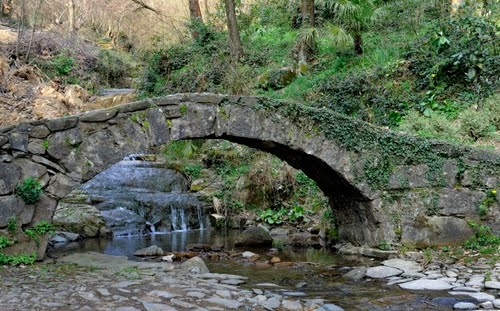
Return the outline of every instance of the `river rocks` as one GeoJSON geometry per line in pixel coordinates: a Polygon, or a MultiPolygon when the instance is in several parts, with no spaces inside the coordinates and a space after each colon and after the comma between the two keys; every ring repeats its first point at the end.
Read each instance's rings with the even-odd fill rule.
{"type": "Polygon", "coordinates": [[[386,278],[399,275],[403,273],[403,271],[398,269],[389,267],[382,266],[378,266],[376,267],[372,267],[368,268],[365,275],[371,278],[386,278]]]}
{"type": "Polygon", "coordinates": [[[142,257],[149,256],[162,256],[164,252],[163,251],[161,248],[155,245],[153,245],[146,248],[141,249],[134,252],[134,256],[142,257]]]}
{"type": "Polygon", "coordinates": [[[458,302],[452,307],[456,310],[473,310],[479,307],[476,304],[468,302],[458,302]]]}
{"type": "Polygon", "coordinates": [[[438,280],[433,280],[419,279],[421,280],[417,280],[398,284],[401,288],[405,289],[414,290],[445,290],[453,288],[453,286],[449,283],[444,281],[438,280]]]}
{"type": "Polygon", "coordinates": [[[404,272],[419,272],[423,270],[423,268],[417,263],[413,261],[409,261],[398,259],[390,259],[382,262],[383,265],[389,267],[395,268],[403,271],[404,272]]]}
{"type": "Polygon", "coordinates": [[[59,203],[56,209],[53,219],[53,224],[59,229],[80,234],[86,237],[94,237],[107,234],[108,230],[106,228],[103,217],[97,209],[97,208],[92,205],[86,204],[81,204],[59,203]]]}
{"type": "Polygon", "coordinates": [[[236,246],[255,246],[260,247],[271,246],[273,239],[265,229],[260,226],[251,226],[243,231],[235,243],[236,246]]]}
{"type": "Polygon", "coordinates": [[[367,269],[367,267],[358,267],[342,275],[343,278],[354,281],[359,281],[363,279],[366,275],[367,269]]]}
{"type": "Polygon", "coordinates": [[[181,269],[187,271],[198,274],[204,274],[209,273],[209,270],[205,263],[201,258],[197,257],[194,257],[181,264],[181,269]]]}

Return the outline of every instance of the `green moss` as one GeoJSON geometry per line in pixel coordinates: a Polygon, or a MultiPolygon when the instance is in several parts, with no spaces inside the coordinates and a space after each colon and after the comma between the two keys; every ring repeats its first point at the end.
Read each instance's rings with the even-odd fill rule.
{"type": "Polygon", "coordinates": [[[180,105],[179,110],[182,116],[185,116],[183,115],[187,114],[187,105],[183,103],[183,104],[180,105]]]}
{"type": "MultiPolygon", "coordinates": [[[[262,111],[269,117],[276,117],[278,113],[295,122],[299,127],[310,128],[316,128],[328,139],[333,141],[339,146],[354,154],[361,154],[359,157],[364,169],[355,176],[358,180],[366,180],[373,189],[382,189],[386,187],[390,176],[397,165],[410,165],[427,164],[429,168],[429,178],[433,181],[445,185],[444,175],[442,171],[445,161],[450,158],[466,158],[478,151],[472,149],[447,143],[425,139],[402,133],[398,133],[374,126],[359,120],[340,114],[335,113],[328,109],[311,107],[295,103],[260,99],[254,109],[262,111]]],[[[480,155],[481,161],[473,166],[464,160],[461,165],[463,170],[469,170],[477,174],[485,171],[495,174],[500,174],[500,157],[494,154],[485,152],[480,155]]],[[[485,186],[479,183],[475,187],[485,186]]],[[[479,154],[474,154],[475,158],[479,154]]]]}

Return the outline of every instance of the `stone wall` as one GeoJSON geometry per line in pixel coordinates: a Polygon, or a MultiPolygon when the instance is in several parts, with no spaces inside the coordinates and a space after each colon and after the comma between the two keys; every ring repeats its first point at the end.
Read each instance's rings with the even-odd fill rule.
{"type": "MultiPolygon", "coordinates": [[[[400,133],[391,132],[326,110],[261,98],[204,94],[178,94],[160,98],[150,99],[59,119],[34,121],[0,129],[0,230],[6,226],[8,217],[14,216],[25,228],[44,220],[51,220],[58,201],[80,185],[130,154],[156,151],[168,141],[195,138],[221,138],[269,152],[281,158],[310,176],[330,199],[338,221],[340,238],[355,244],[375,246],[384,241],[395,243],[403,242],[421,245],[436,245],[460,242],[472,234],[466,223],[467,219],[478,219],[477,209],[488,193],[499,186],[500,157],[495,153],[431,141],[400,133]],[[36,204],[26,204],[15,193],[16,186],[30,176],[42,182],[44,193],[36,204]]],[[[481,221],[489,222],[496,230],[500,229],[498,197],[481,221]]]]}

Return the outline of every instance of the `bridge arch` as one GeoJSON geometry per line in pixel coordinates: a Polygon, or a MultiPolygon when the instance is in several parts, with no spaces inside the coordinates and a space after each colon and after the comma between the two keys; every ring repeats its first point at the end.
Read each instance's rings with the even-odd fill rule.
{"type": "Polygon", "coordinates": [[[476,216],[476,208],[486,196],[486,192],[499,186],[500,158],[498,154],[430,141],[380,128],[322,109],[311,108],[294,103],[280,102],[264,98],[207,94],[178,94],[164,97],[144,100],[111,108],[58,119],[34,121],[0,129],[0,230],[6,226],[8,217],[14,215],[25,225],[32,225],[42,220],[51,220],[57,202],[72,190],[130,154],[144,152],[153,152],[169,141],[187,139],[225,139],[273,154],[304,172],[315,181],[329,199],[337,217],[340,238],[355,245],[376,246],[383,241],[395,243],[408,242],[424,245],[448,244],[471,235],[464,218],[476,216]],[[25,204],[15,193],[15,186],[28,177],[33,177],[43,182],[45,194],[36,204],[25,204]]]}

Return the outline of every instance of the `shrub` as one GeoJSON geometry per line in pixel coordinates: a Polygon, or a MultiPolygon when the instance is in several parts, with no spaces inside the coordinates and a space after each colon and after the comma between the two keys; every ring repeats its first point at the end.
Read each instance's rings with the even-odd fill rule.
{"type": "Polygon", "coordinates": [[[399,127],[399,130],[416,134],[423,137],[451,140],[458,140],[459,127],[456,123],[446,118],[445,114],[440,112],[434,112],[427,117],[416,111],[411,111],[404,118],[399,127]]]}
{"type": "MultiPolygon", "coordinates": [[[[435,23],[419,41],[414,43],[407,55],[412,71],[420,77],[420,86],[425,88],[443,84],[448,85],[456,85],[462,88],[471,89],[484,96],[498,89],[500,61],[497,50],[497,35],[499,28],[491,14],[479,14],[474,5],[466,5],[463,10],[449,18],[442,18],[436,19],[435,23]]],[[[494,6],[498,4],[490,4],[494,6]]]]}
{"type": "Polygon", "coordinates": [[[15,194],[21,197],[26,204],[31,204],[36,203],[39,199],[40,195],[43,193],[42,186],[39,181],[37,181],[32,177],[30,177],[25,179],[22,183],[16,186],[15,194]]]}
{"type": "Polygon", "coordinates": [[[133,68],[131,60],[122,53],[110,50],[101,50],[98,55],[98,58],[96,66],[96,70],[99,75],[101,80],[109,85],[115,85],[119,84],[120,80],[125,77],[129,76],[133,68]]]}
{"type": "Polygon", "coordinates": [[[475,141],[481,138],[486,138],[490,136],[495,129],[495,126],[490,122],[491,118],[488,110],[478,111],[467,109],[460,113],[459,118],[460,124],[460,128],[463,135],[471,138],[475,141]]]}
{"type": "Polygon", "coordinates": [[[52,66],[54,71],[58,73],[59,75],[63,75],[65,76],[69,75],[75,66],[75,59],[71,56],[69,56],[63,53],[61,53],[54,57],[51,62],[51,66],[52,66]]]}

